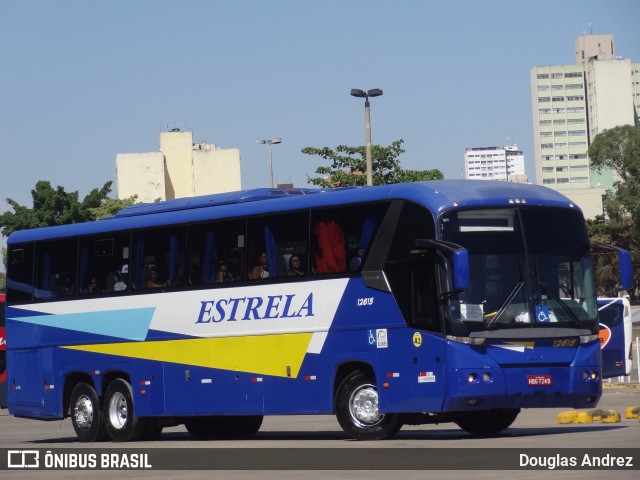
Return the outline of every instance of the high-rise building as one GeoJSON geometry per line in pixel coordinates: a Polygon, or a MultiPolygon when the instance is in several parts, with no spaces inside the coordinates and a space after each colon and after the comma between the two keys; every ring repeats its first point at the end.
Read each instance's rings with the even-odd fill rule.
{"type": "Polygon", "coordinates": [[[612,171],[603,171],[599,174],[590,170],[588,147],[596,135],[608,129],[624,125],[639,125],[638,120],[640,112],[640,64],[615,55],[614,35],[580,35],[575,42],[575,64],[534,67],[531,71],[531,90],[534,136],[536,183],[561,191],[581,207],[588,219],[602,213],[602,197],[613,185],[615,179],[612,171]]]}
{"type": "Polygon", "coordinates": [[[221,149],[210,143],[193,143],[192,132],[175,129],[160,133],[160,152],[117,154],[116,161],[117,195],[121,200],[137,194],[139,202],[149,202],[241,190],[240,153],[238,148],[221,149]]]}
{"type": "Polygon", "coordinates": [[[466,148],[464,156],[465,179],[471,179],[493,180],[506,181],[522,181],[525,176],[524,155],[522,151],[518,150],[517,145],[508,145],[510,146],[492,147],[474,147],[466,148]]]}

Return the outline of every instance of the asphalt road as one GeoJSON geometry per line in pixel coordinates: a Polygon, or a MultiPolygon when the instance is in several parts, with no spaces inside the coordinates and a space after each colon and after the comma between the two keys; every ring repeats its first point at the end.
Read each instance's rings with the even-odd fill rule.
{"type": "Polygon", "coordinates": [[[267,417],[258,435],[250,440],[224,441],[198,441],[193,439],[182,426],[166,429],[158,441],[121,444],[109,443],[82,444],[77,441],[70,420],[49,422],[20,419],[7,415],[5,409],[0,417],[0,454],[4,455],[6,449],[60,452],[104,452],[124,451],[138,454],[150,450],[156,459],[166,457],[186,459],[180,468],[191,468],[190,462],[197,462],[207,458],[217,458],[222,462],[232,460],[242,467],[254,470],[176,470],[78,471],[69,470],[41,471],[0,470],[0,479],[46,478],[50,479],[95,478],[194,479],[200,478],[231,479],[271,479],[284,480],[303,477],[308,480],[346,478],[376,480],[392,476],[400,479],[471,478],[498,478],[539,479],[541,474],[551,478],[598,478],[619,479],[638,478],[638,470],[601,471],[580,469],[547,471],[519,469],[503,471],[501,462],[545,448],[555,452],[567,452],[567,448],[581,456],[586,453],[619,451],[623,448],[635,448],[636,470],[640,464],[640,420],[623,418],[628,407],[640,406],[640,389],[635,386],[606,386],[597,410],[619,412],[622,418],[617,424],[604,422],[559,424],[558,417],[565,409],[526,409],[502,436],[490,438],[474,438],[453,424],[404,427],[393,440],[374,442],[359,442],[348,439],[341,431],[334,416],[287,416],[267,417]],[[350,459],[365,463],[357,470],[305,470],[303,459],[314,467],[339,465],[350,459]],[[390,460],[393,471],[376,469],[377,461],[390,460]],[[444,460],[447,469],[431,471],[429,465],[444,460]],[[454,468],[468,468],[473,460],[479,467],[473,470],[450,470],[454,468]],[[416,454],[425,458],[420,468],[415,468],[416,454]],[[477,459],[478,454],[486,458],[486,465],[477,459]]]}

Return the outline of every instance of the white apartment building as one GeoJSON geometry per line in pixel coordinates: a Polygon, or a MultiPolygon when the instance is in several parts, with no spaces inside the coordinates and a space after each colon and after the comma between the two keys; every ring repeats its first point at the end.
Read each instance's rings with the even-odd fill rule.
{"type": "Polygon", "coordinates": [[[612,171],[604,171],[600,174],[591,171],[588,155],[588,147],[595,136],[607,129],[623,125],[637,125],[640,108],[640,64],[615,55],[613,35],[582,35],[577,38],[575,45],[576,64],[534,67],[531,71],[531,90],[534,136],[536,183],[561,191],[579,205],[588,219],[602,213],[602,197],[615,181],[612,171]]]}
{"type": "Polygon", "coordinates": [[[160,152],[117,154],[116,162],[117,198],[122,199],[137,195],[139,202],[153,202],[159,200],[167,200],[241,190],[240,155],[239,148],[221,149],[210,143],[193,143],[192,131],[173,130],[160,133],[160,152]]]}
{"type": "Polygon", "coordinates": [[[474,147],[466,148],[464,156],[464,175],[466,179],[498,180],[499,181],[523,181],[523,176],[525,179],[525,170],[524,155],[522,151],[518,150],[517,145],[508,145],[510,146],[492,147],[474,147]]]}

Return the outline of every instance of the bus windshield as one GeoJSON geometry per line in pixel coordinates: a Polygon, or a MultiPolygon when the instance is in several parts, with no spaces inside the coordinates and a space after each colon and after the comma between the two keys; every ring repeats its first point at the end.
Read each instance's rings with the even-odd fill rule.
{"type": "Polygon", "coordinates": [[[441,220],[442,239],[465,247],[469,253],[471,288],[449,299],[448,333],[463,336],[473,332],[490,329],[521,327],[561,327],[597,329],[596,295],[588,248],[588,238],[580,212],[563,209],[547,209],[519,206],[512,208],[461,210],[444,215],[441,220]]]}

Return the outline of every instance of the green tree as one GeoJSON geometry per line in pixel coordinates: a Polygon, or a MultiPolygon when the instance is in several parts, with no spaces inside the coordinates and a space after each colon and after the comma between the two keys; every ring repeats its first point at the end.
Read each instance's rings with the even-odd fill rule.
{"type": "Polygon", "coordinates": [[[33,203],[32,208],[21,205],[12,199],[6,199],[14,211],[7,211],[0,215],[0,231],[5,237],[18,230],[91,221],[102,217],[104,212],[108,215],[114,214],[114,209],[121,205],[127,206],[135,201],[134,197],[126,200],[114,200],[107,197],[111,190],[112,181],[105,183],[102,188],[95,188],[80,202],[78,192],[66,192],[63,186],[52,187],[49,181],[38,181],[35,187],[31,192],[33,203]]]}
{"type": "MultiPolygon", "coordinates": [[[[603,131],[594,138],[588,150],[592,170],[599,172],[606,168],[612,169],[616,174],[618,179],[614,183],[613,189],[609,190],[603,201],[608,220],[602,217],[587,221],[587,228],[591,239],[615,245],[631,252],[634,265],[640,265],[639,245],[640,241],[640,130],[632,126],[626,125],[603,131]]],[[[617,259],[611,255],[595,255],[598,290],[600,294],[610,294],[617,269],[617,259]]]]}
{"type": "MultiPolygon", "coordinates": [[[[312,147],[303,148],[302,153],[309,155],[319,156],[325,160],[331,161],[331,165],[318,167],[315,172],[319,177],[306,177],[309,183],[325,188],[331,188],[343,186],[351,186],[366,185],[366,151],[365,146],[353,147],[339,144],[334,150],[327,147],[318,148],[312,147]]],[[[377,145],[372,145],[372,183],[376,185],[440,179],[444,178],[443,173],[436,169],[426,170],[403,170],[400,166],[399,156],[406,151],[401,146],[404,141],[400,139],[385,147],[377,145]]]]}
{"type": "Polygon", "coordinates": [[[113,216],[121,210],[137,203],[137,196],[135,195],[126,199],[106,198],[100,205],[94,208],[89,208],[89,215],[95,219],[105,218],[113,216]]]}
{"type": "Polygon", "coordinates": [[[607,192],[605,203],[605,211],[611,219],[620,220],[626,217],[631,219],[631,225],[636,234],[640,233],[640,130],[631,125],[625,125],[606,130],[596,136],[589,147],[588,152],[591,164],[591,169],[598,172],[605,168],[610,168],[617,174],[618,178],[614,183],[614,189],[607,192]]]}

